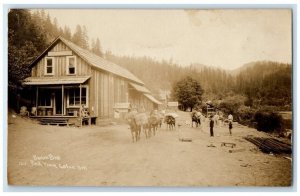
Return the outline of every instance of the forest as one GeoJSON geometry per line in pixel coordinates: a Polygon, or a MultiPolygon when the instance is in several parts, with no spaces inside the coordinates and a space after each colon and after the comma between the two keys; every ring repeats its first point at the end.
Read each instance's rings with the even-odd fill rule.
{"type": "Polygon", "coordinates": [[[204,90],[203,100],[217,102],[236,95],[240,95],[244,97],[247,106],[256,106],[267,105],[280,107],[279,110],[291,110],[291,100],[292,102],[291,91],[292,87],[291,83],[292,69],[291,65],[277,62],[267,61],[252,62],[251,65],[244,65],[248,67],[236,74],[236,70],[232,71],[224,70],[203,65],[199,66],[195,64],[187,67],[181,67],[180,65],[172,63],[172,61],[156,61],[148,57],[142,57],[116,56],[109,53],[104,56],[109,60],[123,66],[142,79],[154,94],[158,94],[160,90],[171,90],[173,84],[187,76],[189,76],[197,80],[201,85],[204,90]]]}
{"type": "Polygon", "coordinates": [[[193,64],[185,67],[173,62],[172,58],[160,61],[146,55],[142,57],[134,56],[122,56],[116,55],[111,51],[103,51],[101,47],[101,39],[97,37],[93,38],[88,38],[88,30],[84,25],[78,24],[72,33],[69,26],[60,27],[56,18],[51,18],[45,10],[33,10],[12,9],[8,15],[8,77],[9,103],[13,102],[15,97],[22,90],[21,81],[30,75],[29,64],[58,36],[62,36],[80,46],[93,52],[106,59],[126,68],[142,80],[155,96],[159,98],[160,91],[169,92],[168,100],[173,100],[171,92],[175,83],[180,80],[188,76],[192,77],[199,82],[203,90],[202,101],[204,103],[209,100],[221,109],[223,108],[228,109],[228,104],[231,105],[229,109],[238,114],[238,110],[257,110],[263,108],[268,108],[274,111],[292,111],[292,65],[284,63],[270,61],[257,61],[246,64],[235,70],[226,70],[200,64],[193,64]]]}

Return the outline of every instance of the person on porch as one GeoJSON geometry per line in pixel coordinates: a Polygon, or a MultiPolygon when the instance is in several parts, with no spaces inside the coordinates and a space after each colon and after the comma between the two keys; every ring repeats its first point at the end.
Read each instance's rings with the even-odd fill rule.
{"type": "Polygon", "coordinates": [[[84,106],[84,104],[82,104],[80,109],[81,113],[81,116],[84,117],[88,117],[89,116],[89,112],[88,111],[84,106]]]}

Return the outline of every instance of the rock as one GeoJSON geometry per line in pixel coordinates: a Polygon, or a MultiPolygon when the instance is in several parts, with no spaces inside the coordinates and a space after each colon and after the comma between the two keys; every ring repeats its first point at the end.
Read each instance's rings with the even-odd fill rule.
{"type": "Polygon", "coordinates": [[[192,139],[190,138],[180,138],[179,141],[184,142],[192,142],[192,139]]]}
{"type": "Polygon", "coordinates": [[[248,164],[242,164],[239,166],[244,167],[248,167],[252,165],[248,164]]]}
{"type": "Polygon", "coordinates": [[[230,148],[229,153],[242,152],[246,150],[243,148],[239,149],[231,149],[230,148]]]}
{"type": "Polygon", "coordinates": [[[211,144],[209,145],[206,146],[208,147],[217,147],[215,145],[211,144]]]}

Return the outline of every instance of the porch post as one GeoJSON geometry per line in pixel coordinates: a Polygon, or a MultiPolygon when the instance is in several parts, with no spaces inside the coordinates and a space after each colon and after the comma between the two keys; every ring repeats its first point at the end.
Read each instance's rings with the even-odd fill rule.
{"type": "Polygon", "coordinates": [[[81,104],[81,83],[79,86],[79,103],[80,107],[78,108],[80,108],[79,112],[80,114],[79,114],[81,118],[81,112],[82,112],[81,109],[82,111],[81,104]]]}
{"type": "Polygon", "coordinates": [[[80,114],[81,128],[82,126],[82,120],[83,122],[82,115],[82,110],[81,101],[82,91],[82,87],[80,83],[80,111],[79,109],[80,114]]]}
{"type": "Polygon", "coordinates": [[[37,114],[38,106],[38,85],[36,88],[36,109],[35,114],[37,117],[38,112],[37,114]]]}
{"type": "Polygon", "coordinates": [[[64,86],[62,83],[62,117],[64,114],[64,86]]]}

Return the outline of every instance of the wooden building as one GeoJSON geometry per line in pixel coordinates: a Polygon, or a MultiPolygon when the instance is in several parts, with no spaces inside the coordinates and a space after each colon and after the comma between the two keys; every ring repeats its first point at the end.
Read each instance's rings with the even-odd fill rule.
{"type": "Polygon", "coordinates": [[[81,115],[83,108],[91,115],[100,118],[112,118],[114,115],[114,111],[118,109],[118,105],[133,105],[138,108],[143,108],[149,111],[157,107],[161,103],[152,96],[150,91],[145,87],[143,82],[125,68],[108,61],[87,50],[82,48],[71,42],[61,37],[57,37],[51,44],[31,65],[31,77],[26,78],[23,82],[23,85],[31,89],[33,93],[32,100],[32,105],[35,110],[34,115],[38,117],[42,116],[53,117],[76,117],[81,115]]]}

